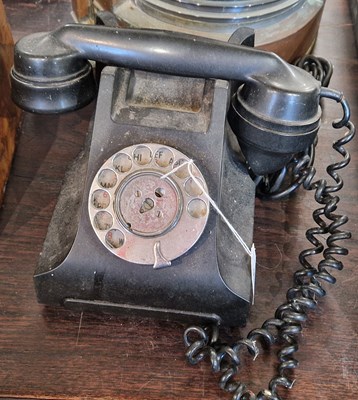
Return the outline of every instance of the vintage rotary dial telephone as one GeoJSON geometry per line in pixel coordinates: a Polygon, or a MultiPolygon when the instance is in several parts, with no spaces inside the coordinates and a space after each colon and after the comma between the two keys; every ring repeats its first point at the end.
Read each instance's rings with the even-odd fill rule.
{"type": "MultiPolygon", "coordinates": [[[[277,385],[288,387],[292,384],[286,371],[297,366],[291,355],[295,350],[295,338],[306,309],[314,308],[315,298],[324,294],[319,280],[334,281],[326,267],[339,268],[333,254],[345,254],[346,250],[332,243],[350,235],[337,229],[347,220],[333,214],[334,200],[330,193],[341,188],[341,179],[335,171],[348,163],[349,156],[342,146],[353,137],[354,129],[349,120],[349,108],[340,93],[323,88],[309,73],[287,63],[274,54],[241,45],[252,42],[252,32],[241,30],[227,43],[182,34],[151,30],[138,30],[78,25],[68,25],[50,33],[32,34],[17,42],[12,77],[13,99],[24,110],[41,113],[57,113],[78,109],[92,100],[97,91],[89,59],[108,65],[102,72],[93,129],[84,150],[69,171],[54,214],[34,278],[39,301],[46,304],[61,304],[71,308],[98,310],[210,323],[212,328],[190,327],[185,334],[188,360],[194,364],[208,355],[215,371],[224,371],[220,385],[237,399],[255,399],[255,395],[233,379],[238,367],[241,347],[257,354],[256,339],[261,338],[270,343],[283,337],[289,345],[281,355],[279,375],[271,381],[269,389],[258,394],[257,399],[277,399],[277,385]],[[278,310],[275,317],[232,346],[219,345],[217,331],[218,325],[239,325],[245,323],[251,299],[251,281],[250,258],[221,218],[211,209],[208,194],[249,246],[252,242],[255,184],[254,179],[280,170],[298,154],[313,145],[319,128],[321,113],[319,102],[321,97],[330,97],[343,104],[344,116],[335,126],[349,128],[347,135],[335,146],[345,160],[328,168],[337,185],[329,187],[323,181],[312,183],[314,172],[309,157],[305,156],[296,165],[294,187],[304,184],[307,189],[317,189],[316,199],[323,205],[322,212],[332,223],[318,222],[319,230],[330,235],[324,260],[317,270],[305,260],[310,252],[300,255],[305,268],[295,276],[296,286],[289,291],[288,303],[278,310]],[[241,151],[236,150],[236,137],[241,151]]],[[[316,240],[314,254],[322,252],[324,246],[316,240]]]]}

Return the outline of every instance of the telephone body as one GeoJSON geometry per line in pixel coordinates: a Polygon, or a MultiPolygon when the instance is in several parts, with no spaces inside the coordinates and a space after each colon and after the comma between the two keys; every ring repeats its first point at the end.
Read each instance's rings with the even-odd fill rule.
{"type": "MultiPolygon", "coordinates": [[[[183,85],[195,95],[195,87],[202,96],[198,98],[200,111],[193,113],[176,109],[171,110],[132,104],[127,91],[149,79],[159,79],[154,74],[107,67],[102,74],[88,162],[87,175],[77,233],[69,253],[59,265],[50,265],[48,250],[58,252],[59,246],[54,247],[50,235],[41,256],[39,267],[35,274],[35,282],[39,299],[43,303],[63,303],[67,306],[94,307],[109,311],[120,310],[127,313],[164,314],[164,317],[211,320],[216,323],[243,322],[248,310],[251,284],[247,255],[235,242],[225,226],[213,212],[209,212],[209,205],[203,196],[189,195],[184,186],[191,178],[187,176],[187,167],[183,167],[182,175],[176,187],[181,191],[180,195],[192,201],[199,199],[204,205],[203,216],[195,217],[189,216],[188,201],[183,206],[179,220],[171,230],[174,235],[168,240],[184,241],[202,218],[207,222],[203,233],[193,247],[180,256],[171,261],[171,266],[166,266],[164,261],[155,262],[155,243],[161,243],[160,252],[166,259],[171,245],[166,238],[170,233],[157,234],[161,227],[153,226],[145,237],[140,233],[130,233],[135,224],[125,230],[124,223],[120,224],[124,242],[135,241],[144,242],[143,256],[137,248],[136,254],[147,260],[146,264],[126,260],[113,255],[105,239],[102,243],[95,234],[104,232],[93,226],[93,219],[108,207],[97,208],[87,202],[95,191],[104,189],[91,190],[92,182],[98,178],[98,172],[107,159],[112,163],[101,170],[116,173],[118,181],[123,173],[137,180],[127,191],[138,190],[144,191],[150,177],[144,174],[163,174],[184,157],[191,158],[204,174],[210,195],[218,202],[224,213],[235,217],[237,228],[250,244],[252,238],[254,185],[243,166],[237,166],[231,156],[225,128],[225,118],[228,94],[228,83],[223,81],[209,81],[193,78],[164,77],[155,90],[163,92],[172,83],[179,94],[183,85]],[[164,167],[158,166],[155,157],[161,149],[175,159],[164,161],[164,167]],[[136,171],[131,172],[136,165],[135,156],[148,157],[136,171]],[[125,161],[114,166],[116,155],[125,156],[125,161]],[[186,226],[178,226],[184,217],[186,226]],[[174,154],[174,149],[180,149],[181,154],[174,154]],[[229,183],[233,180],[237,183],[233,188],[229,183]]],[[[170,196],[170,183],[162,182],[157,178],[154,183],[152,196],[147,192],[147,198],[157,201],[154,190],[164,188],[163,199],[170,196]]],[[[125,193],[119,194],[120,183],[111,194],[111,201],[118,201],[119,196],[125,197],[125,193]]],[[[140,205],[146,198],[141,195],[140,201],[135,210],[139,217],[144,217],[140,212],[140,205]]],[[[118,218],[117,213],[111,214],[112,219],[118,218]]],[[[170,197],[167,202],[177,202],[170,197]]],[[[112,229],[103,229],[108,234],[112,229]]],[[[81,174],[74,173],[82,180],[81,174]]]]}
{"type": "Polygon", "coordinates": [[[320,124],[320,84],[307,73],[287,64],[275,55],[240,45],[167,32],[131,30],[74,25],[64,27],[52,33],[32,35],[21,40],[15,49],[15,64],[12,72],[13,98],[19,106],[29,111],[49,113],[73,110],[89,102],[95,91],[87,58],[110,65],[102,71],[93,128],[85,149],[69,171],[54,214],[34,278],[39,302],[47,304],[60,304],[77,309],[89,309],[191,321],[207,321],[225,325],[241,325],[245,323],[251,300],[250,258],[217,213],[210,208],[207,192],[249,246],[252,242],[255,186],[246,166],[259,175],[279,169],[296,153],[312,145],[320,124]],[[232,147],[236,136],[245,159],[232,147]],[[191,173],[202,185],[198,186],[191,173]]]}

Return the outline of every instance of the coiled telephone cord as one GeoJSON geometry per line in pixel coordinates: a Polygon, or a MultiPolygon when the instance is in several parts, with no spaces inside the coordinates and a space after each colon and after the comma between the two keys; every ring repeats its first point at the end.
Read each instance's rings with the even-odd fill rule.
{"type": "Polygon", "coordinates": [[[333,73],[333,67],[332,63],[328,60],[324,58],[315,56],[311,54],[302,57],[296,60],[293,64],[298,67],[303,69],[309,73],[318,80],[320,81],[323,87],[328,87],[331,78],[333,73]]]}
{"type": "Polygon", "coordinates": [[[336,242],[351,238],[351,233],[340,229],[348,220],[347,216],[335,214],[340,199],[336,194],[343,186],[343,181],[337,171],[347,166],[350,160],[350,156],[344,145],[351,141],[355,133],[354,125],[349,121],[350,115],[349,106],[341,93],[322,87],[321,97],[327,97],[340,103],[343,109],[343,118],[332,123],[334,129],[347,128],[343,137],[333,143],[333,149],[343,156],[342,160],[328,166],[326,170],[328,174],[334,181],[334,185],[328,185],[326,180],[322,179],[314,182],[315,169],[312,165],[308,156],[304,157],[296,167],[295,173],[300,183],[306,190],[315,190],[315,200],[322,206],[313,211],[313,219],[317,225],[306,231],[306,238],[314,247],[302,251],[299,256],[299,261],[303,268],[299,269],[294,275],[294,286],[287,291],[285,303],[278,307],[273,318],[266,320],[261,327],[253,330],[245,338],[241,339],[230,345],[220,341],[218,326],[199,327],[193,326],[185,330],[184,339],[186,349],[186,357],[190,364],[197,364],[205,358],[209,358],[213,372],[221,373],[219,385],[223,390],[232,394],[232,400],[282,400],[278,392],[279,387],[291,388],[294,382],[290,372],[298,366],[298,362],[293,356],[298,349],[298,335],[302,330],[303,323],[307,320],[309,311],[316,308],[317,300],[327,294],[321,283],[335,284],[336,278],[329,272],[343,270],[343,263],[335,257],[348,255],[348,250],[336,242]],[[277,370],[278,374],[269,382],[268,389],[261,390],[258,394],[254,394],[238,377],[241,355],[246,349],[255,358],[259,355],[258,342],[263,346],[280,345],[281,347],[277,354],[279,362],[277,370]],[[316,269],[307,258],[321,253],[323,256],[316,269]],[[317,235],[328,235],[325,244],[318,239],[317,235]]]}

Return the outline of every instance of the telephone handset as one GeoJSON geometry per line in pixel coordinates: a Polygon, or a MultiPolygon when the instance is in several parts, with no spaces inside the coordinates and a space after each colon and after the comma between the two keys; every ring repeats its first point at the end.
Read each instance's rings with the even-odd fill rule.
{"type": "MultiPolygon", "coordinates": [[[[241,325],[245,323],[251,300],[251,275],[249,257],[221,218],[210,210],[208,194],[249,246],[252,240],[255,187],[251,174],[258,176],[276,172],[290,161],[294,155],[307,149],[315,141],[320,123],[320,97],[330,97],[343,105],[344,117],[334,127],[348,126],[349,132],[335,147],[345,158],[343,162],[330,166],[329,173],[337,182],[337,187],[328,187],[321,181],[313,183],[314,170],[305,156],[294,171],[298,184],[317,191],[317,200],[328,207],[332,205],[330,192],[339,190],[341,182],[336,170],[348,164],[349,156],[342,146],[353,137],[354,127],[349,121],[349,108],[340,93],[323,88],[310,74],[283,61],[276,55],[245,46],[163,31],[122,29],[95,26],[67,25],[53,32],[30,35],[17,42],[12,77],[13,100],[21,107],[31,112],[55,113],[78,109],[91,101],[97,91],[88,59],[110,65],[102,71],[93,128],[84,150],[69,170],[53,216],[34,278],[39,301],[48,304],[62,304],[70,308],[98,310],[138,315],[152,315],[180,320],[212,323],[212,328],[190,328],[185,334],[188,360],[195,364],[208,355],[215,371],[222,370],[221,386],[239,399],[256,398],[240,383],[231,383],[238,369],[240,348],[248,348],[253,355],[257,352],[256,339],[262,337],[269,343],[276,341],[271,331],[276,328],[288,343],[280,360],[280,376],[271,382],[269,391],[262,392],[257,398],[275,398],[278,385],[291,386],[285,371],[296,366],[293,358],[295,335],[299,332],[300,314],[313,307],[314,296],[324,296],[318,279],[332,281],[324,261],[317,271],[305,259],[312,251],[303,252],[300,259],[306,269],[297,273],[296,287],[290,291],[291,301],[277,312],[275,317],[231,347],[218,344],[217,326],[222,325],[241,325]]],[[[324,211],[327,218],[336,222],[334,226],[319,222],[322,232],[330,234],[330,242],[350,236],[335,229],[346,221],[337,219],[330,208],[324,211]]],[[[339,268],[332,259],[332,253],[344,254],[343,250],[328,251],[329,268],[339,268]]],[[[237,44],[242,42],[246,33],[235,35],[237,44]]],[[[312,239],[316,247],[314,254],[322,252],[323,248],[312,239]]]]}

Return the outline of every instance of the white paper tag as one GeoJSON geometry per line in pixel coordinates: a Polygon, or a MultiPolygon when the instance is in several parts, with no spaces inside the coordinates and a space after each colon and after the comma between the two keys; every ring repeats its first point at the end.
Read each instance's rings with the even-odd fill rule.
{"type": "Polygon", "coordinates": [[[254,244],[254,242],[251,247],[251,273],[252,291],[252,304],[254,304],[255,293],[256,275],[256,252],[254,244]]]}

